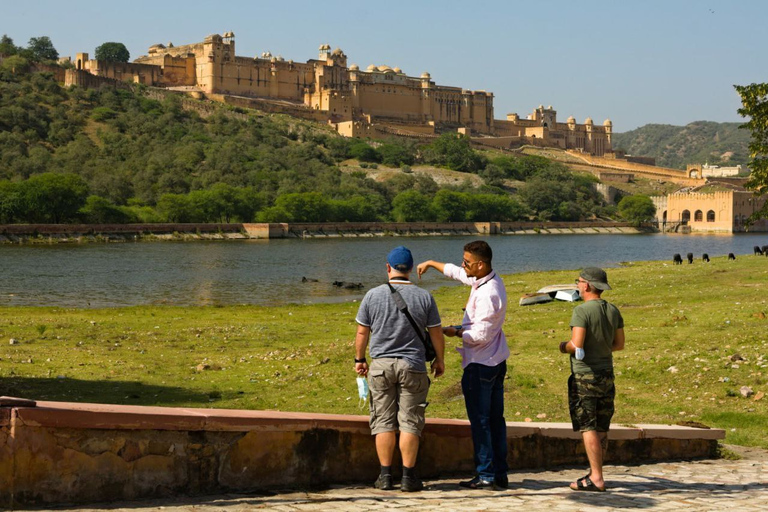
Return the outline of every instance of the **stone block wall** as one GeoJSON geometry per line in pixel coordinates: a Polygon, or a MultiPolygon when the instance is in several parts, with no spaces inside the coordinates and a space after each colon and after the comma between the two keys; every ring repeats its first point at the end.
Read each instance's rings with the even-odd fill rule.
{"type": "MultiPolygon", "coordinates": [[[[275,488],[303,489],[343,483],[370,484],[379,472],[374,443],[368,427],[368,417],[284,412],[148,407],[48,402],[20,404],[14,399],[0,398],[0,508],[70,504],[229,492],[252,492],[275,488]]],[[[630,427],[615,426],[611,429],[608,462],[616,464],[669,459],[710,458],[716,456],[717,440],[724,438],[724,431],[670,426],[639,425],[630,427]]],[[[510,468],[542,468],[585,463],[586,458],[579,434],[572,431],[570,424],[546,423],[507,423],[510,468]]],[[[467,420],[428,419],[419,453],[419,472],[424,478],[473,473],[472,441],[467,420]]]]}

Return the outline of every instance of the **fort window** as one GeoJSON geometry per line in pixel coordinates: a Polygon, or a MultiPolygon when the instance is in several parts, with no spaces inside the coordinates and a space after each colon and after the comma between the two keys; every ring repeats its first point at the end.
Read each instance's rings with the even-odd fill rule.
{"type": "Polygon", "coordinates": [[[688,210],[684,210],[682,213],[682,215],[681,220],[683,224],[687,224],[690,220],[690,211],[688,210]]]}
{"type": "Polygon", "coordinates": [[[707,213],[707,222],[715,222],[715,213],[713,210],[709,210],[707,213]]]}
{"type": "Polygon", "coordinates": [[[694,215],[694,220],[697,222],[701,222],[703,219],[703,214],[701,210],[697,210],[694,215]]]}

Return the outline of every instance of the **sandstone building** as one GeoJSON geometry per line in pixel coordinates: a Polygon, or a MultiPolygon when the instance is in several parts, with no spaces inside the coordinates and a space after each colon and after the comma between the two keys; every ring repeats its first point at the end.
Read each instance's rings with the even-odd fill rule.
{"type": "Polygon", "coordinates": [[[656,215],[660,229],[697,233],[732,233],[749,231],[754,232],[763,232],[768,231],[768,219],[762,219],[747,228],[747,219],[763,206],[767,198],[758,198],[751,192],[735,190],[728,190],[708,193],[691,192],[687,193],[676,193],[665,196],[651,197],[657,209],[656,215]]]}
{"type": "Polygon", "coordinates": [[[493,93],[436,84],[428,72],[412,77],[399,68],[385,65],[370,65],[364,70],[354,64],[349,65],[347,55],[340,49],[332,50],[328,44],[320,45],[318,58],[301,63],[265,52],[252,58],[237,56],[234,33],[208,35],[201,43],[179,46],[156,44],[132,63],[110,63],[93,60],[84,52],[76,55],[74,72],[68,74],[67,83],[85,85],[89,80],[86,74],[166,88],[177,88],[215,98],[221,96],[260,99],[283,105],[293,116],[304,111],[314,119],[320,114],[342,134],[349,136],[383,137],[391,134],[426,137],[435,136],[436,132],[455,131],[471,134],[478,143],[500,147],[529,143],[575,150],[600,156],[611,152],[612,123],[608,120],[596,127],[590,117],[578,125],[573,117],[558,123],[555,110],[541,106],[523,120],[516,114],[509,114],[505,120],[494,119],[493,93]]]}

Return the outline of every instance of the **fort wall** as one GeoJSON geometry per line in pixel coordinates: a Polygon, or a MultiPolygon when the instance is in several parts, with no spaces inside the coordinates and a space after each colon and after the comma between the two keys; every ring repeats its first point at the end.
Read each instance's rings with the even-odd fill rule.
{"type": "MultiPolygon", "coordinates": [[[[216,99],[231,96],[288,101],[322,113],[323,120],[338,126],[342,134],[379,136],[387,130],[367,128],[363,124],[393,125],[391,129],[418,134],[429,133],[436,124],[443,129],[463,129],[473,134],[502,137],[520,137],[540,145],[579,150],[600,155],[611,152],[611,121],[595,127],[590,118],[581,126],[570,118],[568,123],[558,123],[554,109],[541,106],[525,121],[512,114],[504,121],[494,119],[493,94],[436,84],[426,72],[418,77],[409,76],[398,68],[371,65],[364,71],[355,65],[347,66],[347,56],[339,49],[332,51],[328,45],[320,46],[318,58],[299,63],[266,53],[253,58],[236,56],[234,33],[208,35],[203,42],[179,46],[154,45],[132,64],[115,65],[87,60],[87,54],[78,54],[77,67],[101,76],[163,87],[193,87],[216,99]],[[415,129],[415,124],[422,124],[426,129],[415,129]]],[[[485,146],[504,147],[505,142],[484,141],[485,146]]],[[[300,112],[292,109],[291,116],[300,112]]]]}
{"type": "Polygon", "coordinates": [[[611,158],[605,158],[597,156],[585,154],[577,151],[569,151],[569,154],[577,157],[586,163],[592,166],[621,171],[630,171],[648,178],[656,178],[674,182],[682,185],[693,186],[704,185],[705,179],[690,177],[686,171],[653,166],[611,158]]]}
{"type": "Polygon", "coordinates": [[[75,86],[92,89],[98,89],[104,87],[127,89],[131,89],[131,84],[111,78],[92,74],[88,71],[75,69],[67,69],[64,74],[64,78],[63,82],[66,87],[75,86]]]}

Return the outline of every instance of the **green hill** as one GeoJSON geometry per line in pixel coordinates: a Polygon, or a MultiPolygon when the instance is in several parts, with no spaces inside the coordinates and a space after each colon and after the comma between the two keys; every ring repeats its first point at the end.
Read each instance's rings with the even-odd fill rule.
{"type": "Polygon", "coordinates": [[[170,93],[148,96],[145,89],[100,89],[62,88],[49,73],[32,72],[9,57],[0,63],[0,223],[86,222],[91,223],[160,222],[254,222],[423,221],[445,222],[536,219],[543,220],[577,220],[615,216],[615,207],[606,204],[593,188],[594,178],[569,172],[562,164],[540,157],[505,155],[472,149],[469,138],[447,133],[425,144],[405,139],[369,141],[341,137],[326,126],[279,115],[212,104],[203,105],[170,93]],[[466,175],[467,180],[438,183],[424,168],[443,167],[466,175]],[[393,171],[387,178],[377,182],[367,171],[380,165],[393,171]],[[343,172],[339,165],[352,159],[359,163],[359,171],[343,172]],[[509,186],[510,180],[523,183],[519,186],[509,186]]]}
{"type": "Polygon", "coordinates": [[[685,169],[686,164],[701,163],[725,166],[741,165],[746,167],[749,160],[748,146],[750,135],[748,130],[739,129],[740,123],[720,123],[705,121],[697,121],[684,126],[651,124],[623,133],[614,134],[612,144],[614,149],[623,149],[630,155],[655,157],[657,165],[672,168],[685,169]]]}

